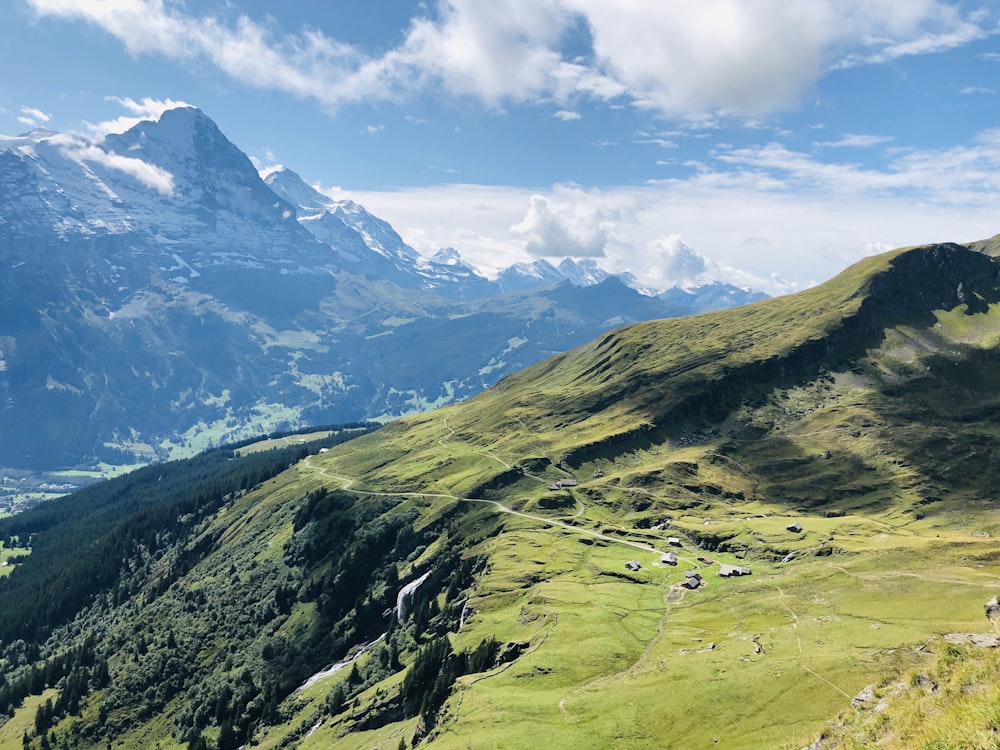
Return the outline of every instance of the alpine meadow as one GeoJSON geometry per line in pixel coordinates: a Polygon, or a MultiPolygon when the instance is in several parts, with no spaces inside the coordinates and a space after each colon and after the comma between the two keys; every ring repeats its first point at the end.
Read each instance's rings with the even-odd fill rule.
{"type": "Polygon", "coordinates": [[[1000,750],[1000,1],[978,0],[393,0],[282,3],[263,0],[0,0],[0,750],[1000,750]]]}
{"type": "Polygon", "coordinates": [[[1000,686],[990,645],[997,640],[983,606],[997,593],[999,520],[993,499],[1000,435],[996,348],[1000,333],[1000,266],[987,243],[930,245],[878,255],[807,291],[734,309],[627,326],[510,376],[477,397],[375,429],[334,425],[318,443],[294,438],[287,449],[230,448],[137,471],[0,521],[0,534],[13,571],[2,580],[3,685],[0,747],[20,747],[534,747],[543,735],[545,747],[994,747],[1000,686]]]}

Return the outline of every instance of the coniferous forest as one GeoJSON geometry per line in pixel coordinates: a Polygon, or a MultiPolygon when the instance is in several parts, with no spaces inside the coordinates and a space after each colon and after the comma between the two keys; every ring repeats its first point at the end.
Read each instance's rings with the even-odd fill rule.
{"type": "Polygon", "coordinates": [[[355,694],[403,668],[400,654],[421,649],[400,701],[384,717],[423,714],[429,723],[455,675],[495,658],[495,646],[473,655],[451,653],[444,635],[457,618],[455,611],[444,617],[434,595],[444,592],[446,610],[470,580],[476,562],[441,550],[404,629],[395,619],[394,602],[401,587],[396,562],[420,555],[438,535],[438,529],[414,530],[415,512],[393,512],[393,499],[359,503],[356,496],[320,488],[289,504],[290,535],[275,559],[236,560],[194,586],[176,583],[223,542],[215,518],[254,489],[311,453],[367,431],[368,427],[299,446],[238,456],[231,445],[188,460],[152,466],[0,521],[0,536],[8,546],[27,546],[32,550],[0,584],[0,639],[5,644],[0,682],[0,717],[12,715],[27,697],[58,687],[55,695],[39,705],[33,732],[25,733],[25,747],[56,747],[51,728],[62,719],[78,717],[67,746],[110,738],[180,700],[173,733],[190,747],[237,748],[261,725],[282,720],[278,705],[315,671],[345,655],[352,646],[378,639],[373,656],[327,699],[324,710],[332,715],[345,709],[355,694]],[[305,630],[286,627],[295,607],[312,615],[305,630]],[[98,712],[82,710],[93,699],[98,712]]]}

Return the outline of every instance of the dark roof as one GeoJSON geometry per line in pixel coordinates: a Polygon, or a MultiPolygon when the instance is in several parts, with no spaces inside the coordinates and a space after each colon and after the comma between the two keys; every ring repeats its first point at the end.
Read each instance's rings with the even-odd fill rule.
{"type": "Polygon", "coordinates": [[[741,566],[722,564],[718,572],[719,576],[727,577],[734,576],[750,575],[751,571],[750,568],[741,566]]]}

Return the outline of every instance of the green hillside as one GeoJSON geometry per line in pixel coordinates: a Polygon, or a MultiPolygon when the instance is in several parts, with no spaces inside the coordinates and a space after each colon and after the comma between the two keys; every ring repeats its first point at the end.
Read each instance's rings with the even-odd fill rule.
{"type": "MultiPolygon", "coordinates": [[[[239,469],[269,453],[226,459],[218,476],[185,483],[191,463],[162,465],[156,482],[128,490],[115,479],[79,496],[0,522],[4,548],[31,547],[0,582],[0,709],[12,718],[0,727],[0,749],[29,747],[398,748],[666,747],[801,748],[824,735],[824,747],[858,747],[922,736],[935,747],[981,747],[956,734],[919,735],[913,717],[957,716],[969,709],[941,701],[881,710],[851,700],[869,684],[878,699],[932,671],[943,686],[959,656],[941,634],[991,631],[982,606],[998,590],[1000,518],[994,497],[1000,448],[1000,265],[985,252],[938,244],[867,259],[815,289],[733,310],[629,326],[514,375],[473,399],[319,450],[283,471],[239,469]],[[51,562],[68,546],[50,540],[92,539],[100,577],[73,576],[51,562]],[[422,579],[400,614],[395,604],[403,586],[422,579]],[[721,577],[722,566],[749,568],[751,575],[721,577]],[[692,570],[704,578],[693,590],[681,585],[692,570]]],[[[985,660],[977,684],[993,684],[985,660]]],[[[962,663],[981,664],[971,646],[962,663]]]]}

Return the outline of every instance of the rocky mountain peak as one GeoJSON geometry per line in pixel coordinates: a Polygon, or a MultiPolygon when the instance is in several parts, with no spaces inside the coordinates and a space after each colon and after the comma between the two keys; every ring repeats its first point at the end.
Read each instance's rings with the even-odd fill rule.
{"type": "Polygon", "coordinates": [[[279,196],[296,206],[311,211],[320,211],[327,210],[330,205],[330,199],[320,193],[306,183],[297,172],[284,167],[267,172],[264,182],[279,196]]]}

